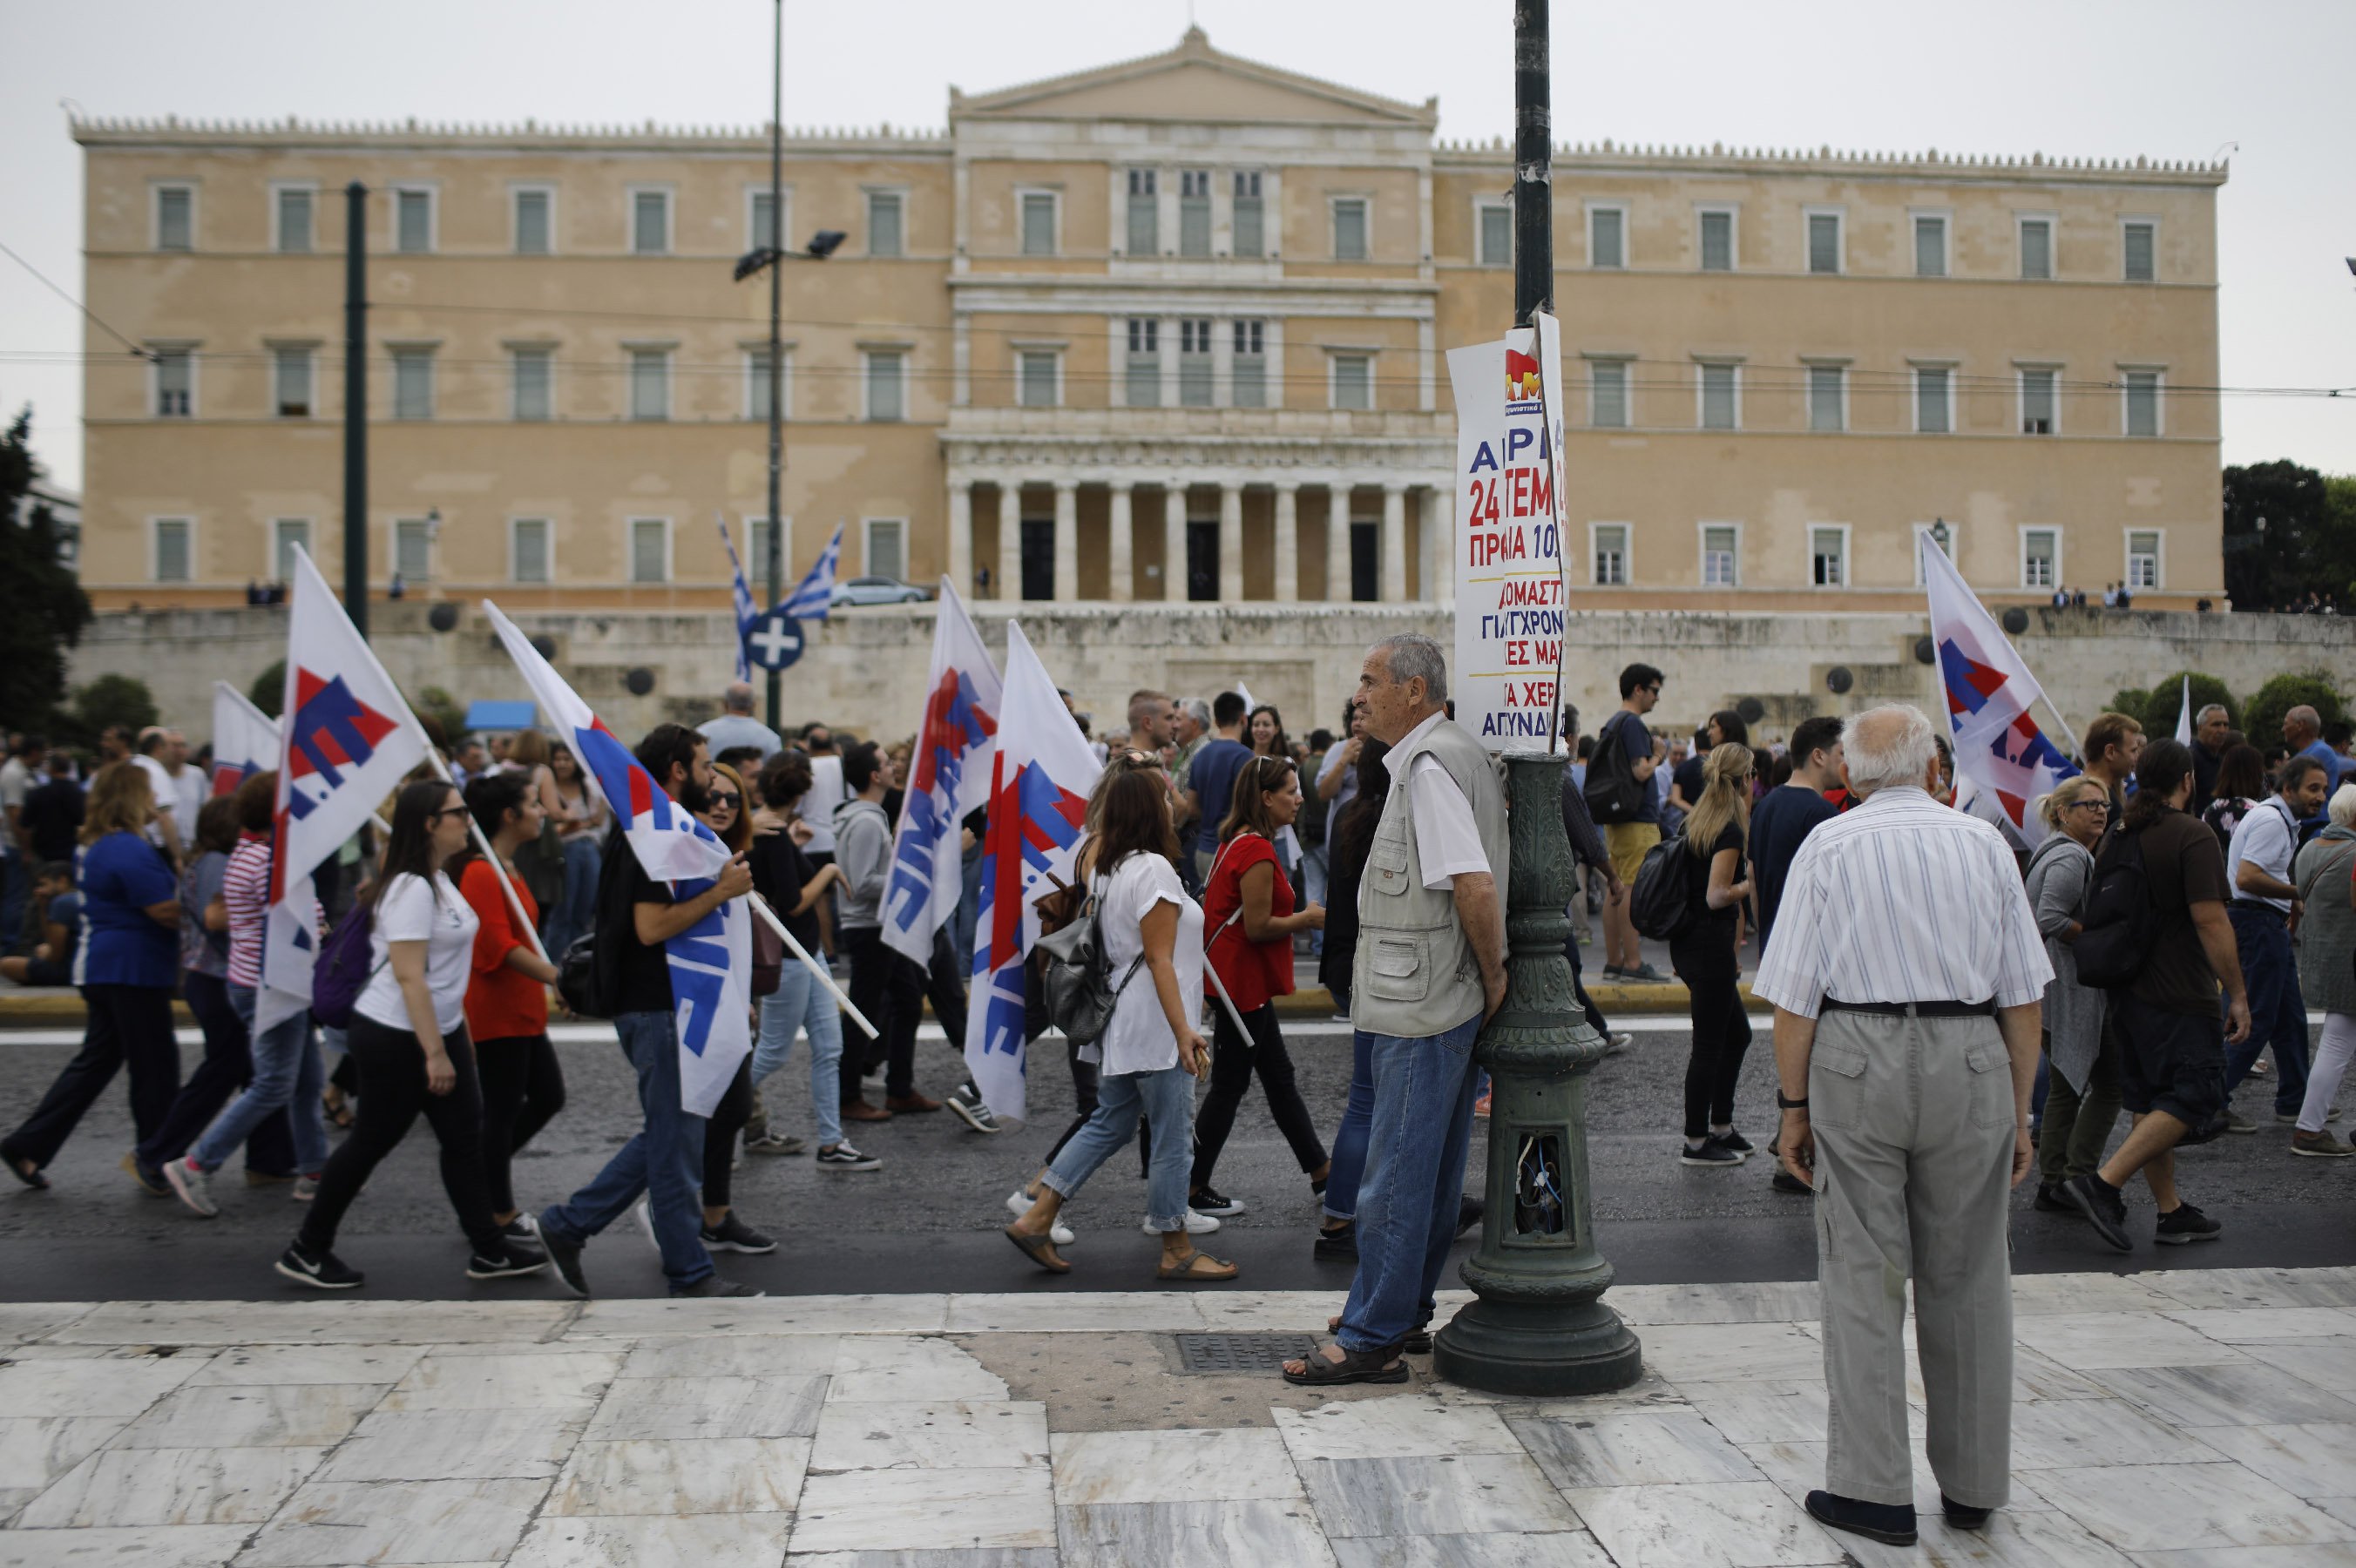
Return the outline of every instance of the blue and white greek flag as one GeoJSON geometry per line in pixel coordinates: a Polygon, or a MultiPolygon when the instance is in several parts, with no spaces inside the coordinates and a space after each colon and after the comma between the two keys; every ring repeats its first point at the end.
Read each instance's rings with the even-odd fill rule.
{"type": "Polygon", "coordinates": [[[715,521],[731,564],[733,585],[733,604],[738,633],[735,647],[734,678],[739,681],[750,681],[751,667],[746,648],[746,640],[760,614],[723,515],[715,511],[715,521]]]}
{"type": "Polygon", "coordinates": [[[836,584],[843,536],[843,526],[839,523],[831,539],[809,571],[778,607],[784,613],[798,620],[825,620],[829,615],[830,595],[836,584]]]}

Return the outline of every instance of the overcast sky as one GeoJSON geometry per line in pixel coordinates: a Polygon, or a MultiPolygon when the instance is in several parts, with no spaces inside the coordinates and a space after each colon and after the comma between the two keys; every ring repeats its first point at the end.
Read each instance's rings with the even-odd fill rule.
{"type": "MultiPolygon", "coordinates": [[[[2349,117],[2349,67],[2356,59],[2356,4],[2351,1],[1976,0],[1965,5],[1704,0],[1636,5],[1558,0],[1553,12],[1557,140],[1632,141],[2202,160],[2238,142],[2219,205],[2222,383],[2236,388],[2351,388],[2340,400],[2247,395],[2224,400],[2224,461],[2287,457],[2330,471],[2356,473],[2356,282],[2341,258],[2356,252],[2356,130],[2349,117]]],[[[771,6],[761,0],[409,0],[396,6],[329,0],[0,0],[0,240],[79,297],[81,167],[60,100],[92,115],[641,123],[766,123],[771,6]]],[[[789,125],[943,124],[948,84],[977,92],[1168,48],[1187,26],[1188,0],[884,0],[852,5],[787,0],[786,118],[789,125]]],[[[1196,0],[1191,9],[1219,48],[1414,102],[1437,94],[1443,137],[1511,133],[1510,6],[1505,0],[1196,0]]],[[[74,309],[0,256],[0,412],[34,404],[37,448],[59,483],[80,486],[80,330],[74,309]]]]}

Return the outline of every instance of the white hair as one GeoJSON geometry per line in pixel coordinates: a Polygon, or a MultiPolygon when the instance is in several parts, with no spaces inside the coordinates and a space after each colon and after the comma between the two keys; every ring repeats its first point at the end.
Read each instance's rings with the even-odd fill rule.
{"type": "Polygon", "coordinates": [[[2327,808],[2330,824],[2343,827],[2356,828],[2356,782],[2340,785],[2330,798],[2327,808]]]}
{"type": "Polygon", "coordinates": [[[2211,703],[2201,708],[2195,715],[2195,726],[2205,725],[2212,714],[2230,719],[2230,715],[2223,704],[2211,703]]]}
{"type": "Polygon", "coordinates": [[[1437,641],[1421,634],[1405,633],[1387,637],[1375,645],[1375,651],[1383,653],[1392,682],[1401,685],[1419,677],[1425,681],[1427,704],[1444,707],[1448,698],[1445,656],[1437,641]]]}
{"type": "Polygon", "coordinates": [[[1938,748],[1930,720],[1918,709],[1907,704],[1887,704],[1850,717],[1844,725],[1842,741],[1850,785],[1860,794],[1869,794],[1879,788],[1923,783],[1938,748]]]}

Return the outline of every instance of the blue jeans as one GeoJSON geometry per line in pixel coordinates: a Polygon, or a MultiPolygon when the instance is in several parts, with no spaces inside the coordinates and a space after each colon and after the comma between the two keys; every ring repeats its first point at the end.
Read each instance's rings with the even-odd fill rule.
{"type": "Polygon", "coordinates": [[[2276,1062],[2275,1108],[2278,1114],[2296,1115],[2302,1109],[2307,1085],[2308,1060],[2308,1023],[2287,926],[2282,916],[2235,906],[2228,909],[2244,978],[2251,1018],[2250,1035],[2240,1044],[2227,1046],[2225,1090],[2229,1098],[2270,1043],[2276,1062]]]}
{"type": "MultiPolygon", "coordinates": [[[[218,1170],[273,1112],[284,1109],[298,1172],[316,1175],[323,1169],[328,1154],[322,1104],[324,1074],[308,1013],[301,1011],[252,1042],[252,1078],[196,1141],[189,1157],[206,1171],[218,1170]]],[[[252,987],[230,984],[230,1000],[251,1037],[256,1012],[256,991],[252,987]]]]}
{"type": "Polygon", "coordinates": [[[562,840],[565,891],[553,910],[543,912],[543,939],[551,962],[560,962],[573,942],[591,930],[595,917],[595,894],[602,867],[602,855],[594,835],[582,832],[562,840]]]}
{"type": "Polygon", "coordinates": [[[600,1173],[565,1202],[550,1207],[539,1217],[542,1230],[576,1245],[601,1232],[646,1195],[665,1275],[673,1290],[689,1287],[714,1272],[712,1260],[699,1239],[702,1217],[699,1192],[707,1120],[683,1111],[675,1016],[669,1012],[623,1013],[613,1019],[623,1051],[636,1068],[644,1125],[608,1161],[600,1173]]]}
{"type": "Polygon", "coordinates": [[[1187,1180],[1191,1158],[1194,1078],[1175,1065],[1153,1072],[1104,1076],[1098,1084],[1097,1107],[1087,1121],[1063,1147],[1042,1179],[1045,1186],[1069,1200],[1109,1157],[1128,1145],[1136,1133],[1141,1112],[1151,1132],[1151,1154],[1148,1172],[1148,1223],[1163,1233],[1183,1231],[1187,1214],[1187,1180]]]}
{"type": "Polygon", "coordinates": [[[1345,1107],[1332,1147],[1331,1166],[1323,1207],[1323,1213],[1333,1220],[1350,1220],[1355,1217],[1371,1132],[1375,1100],[1371,1035],[1353,1030],[1354,1062],[1345,1107]]]}
{"type": "Polygon", "coordinates": [[[1457,1226],[1475,1098],[1472,1052],[1483,1019],[1477,1015],[1438,1037],[1404,1038],[1357,1031],[1365,1041],[1373,1072],[1374,1112],[1366,1169],[1357,1203],[1356,1227],[1359,1264],[1337,1339],[1345,1349],[1368,1353],[1395,1346],[1435,1312],[1435,1294],[1457,1226]]]}
{"type": "Polygon", "coordinates": [[[752,1058],[751,1079],[755,1087],[786,1064],[798,1029],[808,1034],[810,1041],[810,1083],[819,1147],[829,1147],[841,1142],[840,1065],[842,1053],[841,1016],[834,997],[806,967],[788,955],[783,966],[778,989],[759,1000],[759,1034],[752,1058]]]}

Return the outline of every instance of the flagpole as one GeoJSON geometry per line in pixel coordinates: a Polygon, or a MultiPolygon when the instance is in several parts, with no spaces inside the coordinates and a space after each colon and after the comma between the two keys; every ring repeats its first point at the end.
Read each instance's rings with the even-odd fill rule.
{"type": "Polygon", "coordinates": [[[829,969],[811,955],[798,942],[762,895],[755,892],[745,895],[755,911],[786,944],[788,948],[839,1001],[843,1010],[872,1040],[880,1038],[879,1032],[837,983],[829,969]]]}
{"type": "Polygon", "coordinates": [[[2038,682],[2039,696],[2062,730],[2070,744],[2071,752],[2083,757],[2083,750],[2077,738],[2059,709],[2043,690],[2041,682],[2038,682]]]}

